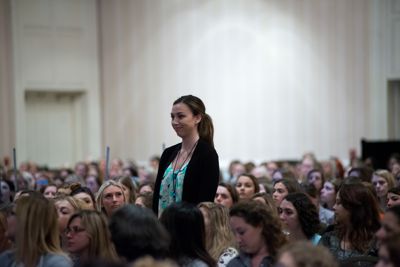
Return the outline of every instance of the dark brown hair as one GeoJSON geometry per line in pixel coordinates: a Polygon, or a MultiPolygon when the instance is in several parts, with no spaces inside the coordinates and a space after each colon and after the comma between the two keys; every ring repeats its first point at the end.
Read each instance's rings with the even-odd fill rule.
{"type": "Polygon", "coordinates": [[[351,244],[355,249],[361,252],[365,252],[367,251],[374,236],[374,234],[380,227],[379,207],[376,199],[368,188],[361,183],[353,183],[351,184],[343,184],[340,188],[338,193],[340,198],[341,203],[345,209],[349,211],[350,215],[350,229],[348,229],[346,225],[338,225],[338,236],[341,241],[345,238],[346,233],[350,233],[348,237],[351,244]]]}
{"type": "Polygon", "coordinates": [[[213,140],[214,130],[213,123],[211,117],[206,113],[206,109],[204,104],[201,99],[195,96],[191,95],[186,95],[181,97],[174,101],[173,105],[177,104],[182,103],[186,104],[195,116],[199,115],[201,116],[201,120],[198,125],[198,130],[200,138],[204,140],[211,145],[214,146],[213,140]]]}

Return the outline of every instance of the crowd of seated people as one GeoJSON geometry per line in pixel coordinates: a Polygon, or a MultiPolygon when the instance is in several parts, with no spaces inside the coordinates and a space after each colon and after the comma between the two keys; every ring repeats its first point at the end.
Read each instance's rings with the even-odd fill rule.
{"type": "Polygon", "coordinates": [[[222,171],[214,202],[189,203],[181,202],[170,205],[159,215],[153,212],[153,193],[158,157],[151,157],[151,170],[117,159],[111,161],[109,173],[105,173],[105,162],[78,162],[73,169],[65,168],[50,170],[31,163],[22,163],[16,171],[4,164],[0,166],[0,267],[22,266],[26,267],[133,266],[235,267],[304,266],[400,266],[400,156],[394,153],[385,169],[375,169],[370,165],[355,160],[345,167],[337,157],[321,162],[311,153],[307,153],[297,162],[265,162],[258,165],[251,162],[232,161],[226,173],[222,171]]]}

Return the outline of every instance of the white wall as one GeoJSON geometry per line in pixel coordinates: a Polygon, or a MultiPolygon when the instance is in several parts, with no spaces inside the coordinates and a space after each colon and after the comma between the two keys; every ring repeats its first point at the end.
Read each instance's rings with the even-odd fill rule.
{"type": "MultiPolygon", "coordinates": [[[[56,149],[62,155],[68,152],[53,147],[39,146],[35,149],[36,153],[32,154],[32,143],[41,142],[43,135],[48,134],[35,131],[31,131],[28,113],[30,111],[26,106],[26,98],[27,92],[58,93],[62,94],[66,93],[83,95],[83,103],[84,109],[80,116],[79,131],[81,135],[73,145],[78,147],[74,150],[83,151],[74,157],[74,162],[89,157],[99,158],[101,153],[99,67],[98,58],[97,8],[95,0],[82,1],[78,0],[16,0],[11,2],[12,20],[13,54],[14,76],[14,92],[13,101],[15,105],[15,113],[17,160],[21,161],[30,160],[42,163],[43,155],[48,155],[48,151],[56,149]]],[[[68,142],[70,136],[58,136],[59,131],[55,130],[50,134],[57,138],[57,142],[68,142]]],[[[51,128],[52,121],[43,118],[37,121],[50,124],[42,130],[51,128]]],[[[74,164],[69,156],[65,156],[65,164],[74,164]]],[[[48,109],[50,113],[59,111],[48,109]]],[[[56,167],[50,161],[50,167],[56,167]]],[[[51,107],[55,105],[47,105],[51,107]]]]}
{"type": "Polygon", "coordinates": [[[319,159],[334,155],[347,159],[349,148],[360,148],[360,138],[387,138],[386,116],[385,112],[371,113],[385,109],[385,101],[374,99],[384,87],[378,82],[371,86],[371,44],[374,40],[371,23],[371,8],[382,8],[386,3],[381,1],[347,0],[323,1],[312,0],[298,1],[251,0],[219,1],[172,0],[168,1],[100,1],[100,15],[102,42],[102,69],[104,109],[104,142],[110,145],[114,154],[123,157],[129,156],[142,160],[159,151],[163,142],[170,145],[178,141],[169,125],[169,114],[172,102],[181,95],[191,93],[200,96],[204,101],[214,121],[216,130],[215,143],[221,159],[228,160],[233,158],[261,160],[287,158],[299,159],[303,152],[314,151],[319,159]],[[377,129],[375,125],[384,125],[377,129]]]}
{"type": "Polygon", "coordinates": [[[11,6],[8,1],[0,0],[0,159],[7,155],[12,156],[12,150],[15,145],[15,117],[13,95],[12,49],[11,32],[11,6]]]}
{"type": "Polygon", "coordinates": [[[27,159],[27,142],[29,138],[26,127],[25,94],[27,90],[75,93],[83,93],[82,138],[83,158],[96,158],[103,154],[105,145],[111,145],[111,157],[133,158],[144,162],[151,154],[160,153],[162,144],[170,145],[179,141],[170,126],[169,115],[172,102],[181,95],[191,93],[202,97],[214,121],[216,130],[215,143],[221,159],[227,161],[234,158],[262,160],[286,158],[299,158],[304,151],[313,151],[322,159],[334,155],[347,159],[348,148],[359,148],[360,138],[384,139],[388,138],[388,96],[387,80],[400,79],[400,0],[303,0],[219,0],[168,0],[164,1],[148,0],[115,1],[99,0],[0,0],[0,109],[0,156],[9,155],[12,147],[16,144],[20,162],[27,159]]]}

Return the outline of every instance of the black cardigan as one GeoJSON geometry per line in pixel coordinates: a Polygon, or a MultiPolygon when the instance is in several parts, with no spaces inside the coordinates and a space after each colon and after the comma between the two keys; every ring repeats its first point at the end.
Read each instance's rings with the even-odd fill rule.
{"type": "MultiPolygon", "coordinates": [[[[218,186],[220,172],[219,167],[219,162],[217,153],[214,148],[205,141],[201,139],[199,139],[198,143],[193,153],[186,170],[183,184],[182,201],[192,203],[197,205],[198,203],[206,201],[214,201],[215,194],[218,186]]],[[[160,186],[165,171],[169,165],[175,158],[180,149],[182,144],[179,143],[164,150],[160,160],[154,191],[153,204],[153,209],[156,214],[158,213],[160,186]]]]}

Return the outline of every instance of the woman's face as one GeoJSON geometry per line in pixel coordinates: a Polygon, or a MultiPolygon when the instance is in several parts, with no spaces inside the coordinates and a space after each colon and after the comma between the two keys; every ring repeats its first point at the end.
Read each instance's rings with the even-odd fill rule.
{"type": "Polygon", "coordinates": [[[50,199],[54,198],[57,192],[57,187],[55,186],[47,186],[43,193],[43,196],[48,199],[50,199]]]}
{"type": "Polygon", "coordinates": [[[74,195],[73,197],[74,197],[81,200],[87,204],[87,208],[91,209],[92,210],[93,210],[95,209],[94,205],[95,206],[93,201],[90,195],[84,192],[80,192],[80,193],[74,195]]]}
{"type": "Polygon", "coordinates": [[[255,227],[249,224],[241,217],[235,216],[230,217],[230,225],[233,232],[235,236],[236,241],[241,251],[248,254],[254,254],[258,252],[263,248],[265,248],[265,241],[262,235],[262,226],[255,227]]]}
{"type": "Polygon", "coordinates": [[[301,227],[299,220],[297,211],[293,204],[285,199],[283,199],[279,207],[278,212],[279,210],[279,215],[285,229],[290,233],[297,232],[301,227]]]}
{"type": "Polygon", "coordinates": [[[230,193],[226,187],[222,186],[218,186],[214,201],[214,202],[222,205],[228,208],[231,208],[233,204],[233,200],[230,193]]]}
{"type": "Polygon", "coordinates": [[[335,215],[335,219],[337,223],[342,224],[346,224],[350,223],[350,213],[347,209],[343,207],[342,202],[339,195],[339,193],[338,191],[336,198],[336,202],[333,208],[335,215]]]}
{"type": "Polygon", "coordinates": [[[105,188],[103,192],[102,203],[104,208],[107,215],[107,216],[111,216],[112,213],[117,209],[125,204],[124,194],[123,193],[119,187],[112,185],[111,185],[106,188],[105,188]]]}
{"type": "Polygon", "coordinates": [[[322,183],[322,177],[321,173],[317,171],[313,171],[312,173],[308,175],[308,182],[309,184],[313,184],[315,188],[316,188],[318,192],[322,189],[323,184],[322,183]]]}
{"type": "Polygon", "coordinates": [[[88,176],[86,179],[86,186],[90,189],[93,194],[97,193],[97,192],[99,189],[99,183],[98,185],[97,180],[95,176],[88,176]]]}
{"type": "Polygon", "coordinates": [[[77,217],[72,220],[68,226],[65,231],[67,240],[67,251],[73,254],[81,255],[86,251],[89,249],[90,242],[90,238],[89,235],[86,230],[81,224],[81,218],[77,217]]]}
{"type": "Polygon", "coordinates": [[[243,175],[238,177],[236,185],[236,189],[239,195],[239,198],[242,199],[251,199],[251,198],[255,193],[255,186],[253,182],[250,177],[244,176],[243,175]]]}
{"type": "Polygon", "coordinates": [[[2,181],[0,182],[1,188],[0,186],[1,194],[1,199],[2,203],[10,203],[11,199],[11,193],[9,185],[6,182],[2,181]]]}
{"type": "Polygon", "coordinates": [[[198,116],[194,116],[192,112],[188,106],[186,104],[182,103],[178,103],[174,105],[173,106],[171,112],[171,123],[173,128],[178,136],[182,138],[193,135],[193,134],[197,132],[197,126],[201,119],[201,116],[197,115],[198,116]]]}
{"type": "Polygon", "coordinates": [[[279,182],[278,182],[274,185],[273,190],[273,195],[272,195],[275,202],[277,206],[279,206],[283,199],[285,197],[288,195],[288,191],[286,187],[283,183],[279,182]]]}
{"type": "Polygon", "coordinates": [[[400,195],[393,193],[389,192],[387,195],[387,207],[389,208],[393,206],[397,206],[400,205],[400,195]]]}
{"type": "Polygon", "coordinates": [[[382,177],[375,175],[373,175],[372,179],[372,183],[379,198],[385,197],[386,198],[388,191],[389,190],[387,180],[382,177]]]}
{"type": "Polygon", "coordinates": [[[75,211],[75,210],[70,203],[66,200],[60,200],[54,203],[58,214],[58,220],[59,224],[60,232],[63,232],[65,229],[67,225],[69,219],[75,211]]]}
{"type": "Polygon", "coordinates": [[[336,194],[334,185],[331,182],[327,181],[326,181],[321,191],[320,199],[322,203],[335,203],[336,194]]]}

